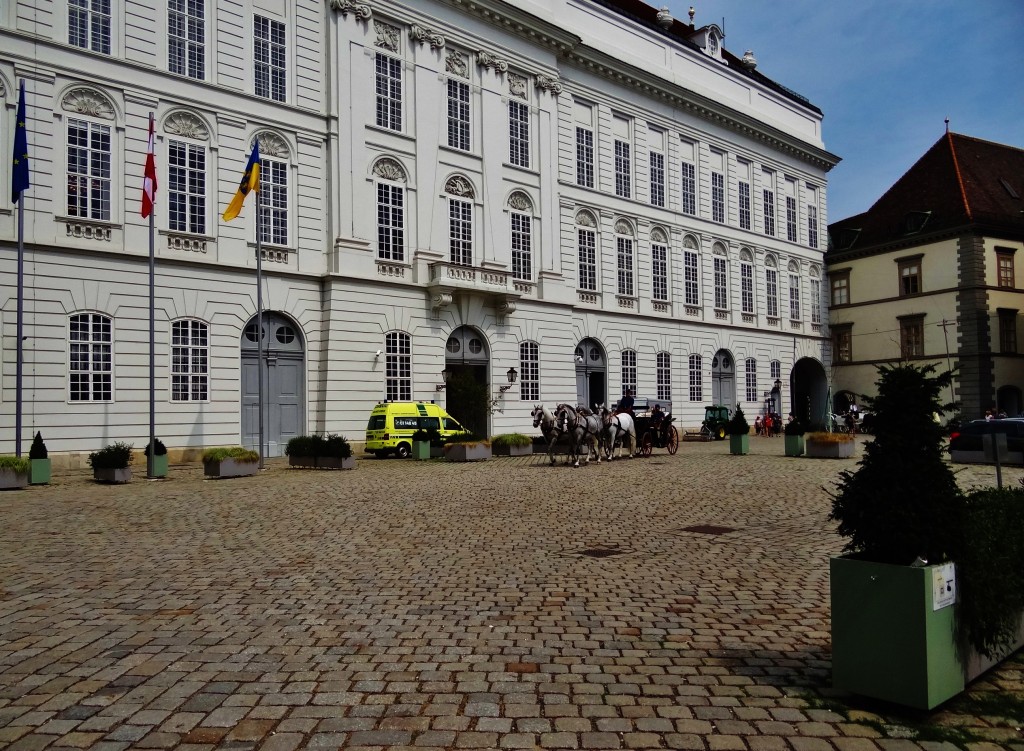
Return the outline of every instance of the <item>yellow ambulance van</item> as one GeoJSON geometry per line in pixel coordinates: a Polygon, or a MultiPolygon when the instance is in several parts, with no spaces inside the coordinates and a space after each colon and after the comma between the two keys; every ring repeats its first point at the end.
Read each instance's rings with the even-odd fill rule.
{"type": "Polygon", "coordinates": [[[372,411],[367,425],[365,441],[365,452],[381,457],[394,454],[401,458],[406,458],[411,454],[413,433],[417,430],[436,430],[444,438],[468,432],[441,407],[431,402],[383,402],[377,404],[372,411]]]}

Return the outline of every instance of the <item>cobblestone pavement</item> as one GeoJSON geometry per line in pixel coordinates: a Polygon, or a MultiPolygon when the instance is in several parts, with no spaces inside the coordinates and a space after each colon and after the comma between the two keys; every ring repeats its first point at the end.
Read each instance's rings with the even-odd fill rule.
{"type": "MultiPolygon", "coordinates": [[[[100,487],[79,470],[57,478],[55,485],[0,495],[0,748],[255,749],[281,751],[297,748],[534,749],[707,749],[711,751],[852,751],[971,748],[1023,750],[1024,663],[1019,656],[971,687],[974,702],[915,716],[831,691],[827,558],[843,545],[827,520],[829,500],[823,488],[855,461],[784,458],[782,439],[751,438],[751,456],[731,457],[725,443],[683,444],[679,452],[574,469],[548,466],[540,456],[472,464],[364,459],[352,473],[293,470],[276,461],[261,477],[205,481],[198,466],[172,467],[171,480],[100,487]]],[[[970,467],[959,476],[964,485],[993,484],[992,468],[970,467]]],[[[1009,468],[1003,480],[1015,484],[1023,472],[1009,468]]]]}

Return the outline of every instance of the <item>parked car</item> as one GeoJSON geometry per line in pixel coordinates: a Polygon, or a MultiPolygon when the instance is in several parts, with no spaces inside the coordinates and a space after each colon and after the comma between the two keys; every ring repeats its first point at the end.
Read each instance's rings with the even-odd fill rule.
{"type": "Polygon", "coordinates": [[[1005,433],[1007,437],[1007,449],[1011,452],[1019,452],[1024,451],[1024,418],[1007,418],[990,420],[980,419],[962,423],[957,430],[950,434],[949,451],[983,451],[982,436],[988,434],[1005,433]]]}

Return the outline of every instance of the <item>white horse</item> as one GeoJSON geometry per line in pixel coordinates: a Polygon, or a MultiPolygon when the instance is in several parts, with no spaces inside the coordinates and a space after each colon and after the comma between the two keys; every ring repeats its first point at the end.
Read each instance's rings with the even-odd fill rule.
{"type": "Polygon", "coordinates": [[[585,451],[585,462],[590,463],[592,452],[600,464],[599,439],[602,428],[600,419],[587,410],[582,411],[570,405],[563,403],[556,406],[556,416],[560,429],[569,434],[570,440],[570,448],[574,467],[579,467],[579,461],[581,454],[585,451]]]}
{"type": "Polygon", "coordinates": [[[634,420],[629,413],[613,413],[602,405],[601,414],[605,432],[607,437],[606,454],[609,460],[620,457],[621,447],[616,445],[625,437],[629,438],[629,458],[633,458],[636,452],[636,432],[634,420]]]}
{"type": "Polygon", "coordinates": [[[545,439],[548,443],[548,448],[547,455],[552,465],[555,465],[554,450],[555,445],[562,433],[557,423],[555,415],[550,412],[545,406],[537,404],[530,414],[533,419],[533,426],[535,429],[539,427],[545,439]]]}

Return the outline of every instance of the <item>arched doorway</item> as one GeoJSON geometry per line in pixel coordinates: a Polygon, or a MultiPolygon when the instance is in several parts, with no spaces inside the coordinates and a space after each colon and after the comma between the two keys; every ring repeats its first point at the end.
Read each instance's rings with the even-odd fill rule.
{"type": "Polygon", "coordinates": [[[607,360],[604,349],[595,339],[587,338],[580,341],[576,348],[574,355],[578,403],[593,408],[598,405],[607,403],[606,389],[607,379],[607,360]]]}
{"type": "Polygon", "coordinates": [[[731,412],[735,406],[736,402],[735,396],[736,392],[735,363],[732,354],[727,350],[721,349],[713,356],[711,369],[712,379],[712,396],[713,404],[727,407],[731,412]]]}
{"type": "Polygon", "coordinates": [[[488,436],[488,420],[490,404],[489,379],[489,352],[484,335],[476,329],[468,326],[461,326],[453,331],[447,339],[445,347],[445,367],[449,374],[445,391],[445,410],[466,428],[481,436],[488,436]]]}
{"type": "MultiPolygon", "coordinates": [[[[263,405],[265,446],[262,454],[266,457],[282,456],[288,440],[305,433],[304,342],[300,328],[284,316],[274,312],[263,312],[263,405]]],[[[259,451],[259,340],[255,316],[245,327],[241,339],[241,437],[243,446],[259,451]]]]}
{"type": "Polygon", "coordinates": [[[791,397],[790,410],[796,418],[808,425],[816,427],[826,426],[829,409],[828,384],[824,368],[820,362],[812,358],[802,358],[795,363],[790,377],[791,397]]]}
{"type": "Polygon", "coordinates": [[[1022,402],[1021,389],[1015,386],[1006,385],[1001,387],[997,391],[997,408],[999,412],[1011,417],[1015,417],[1020,415],[1022,410],[1022,402]]]}

